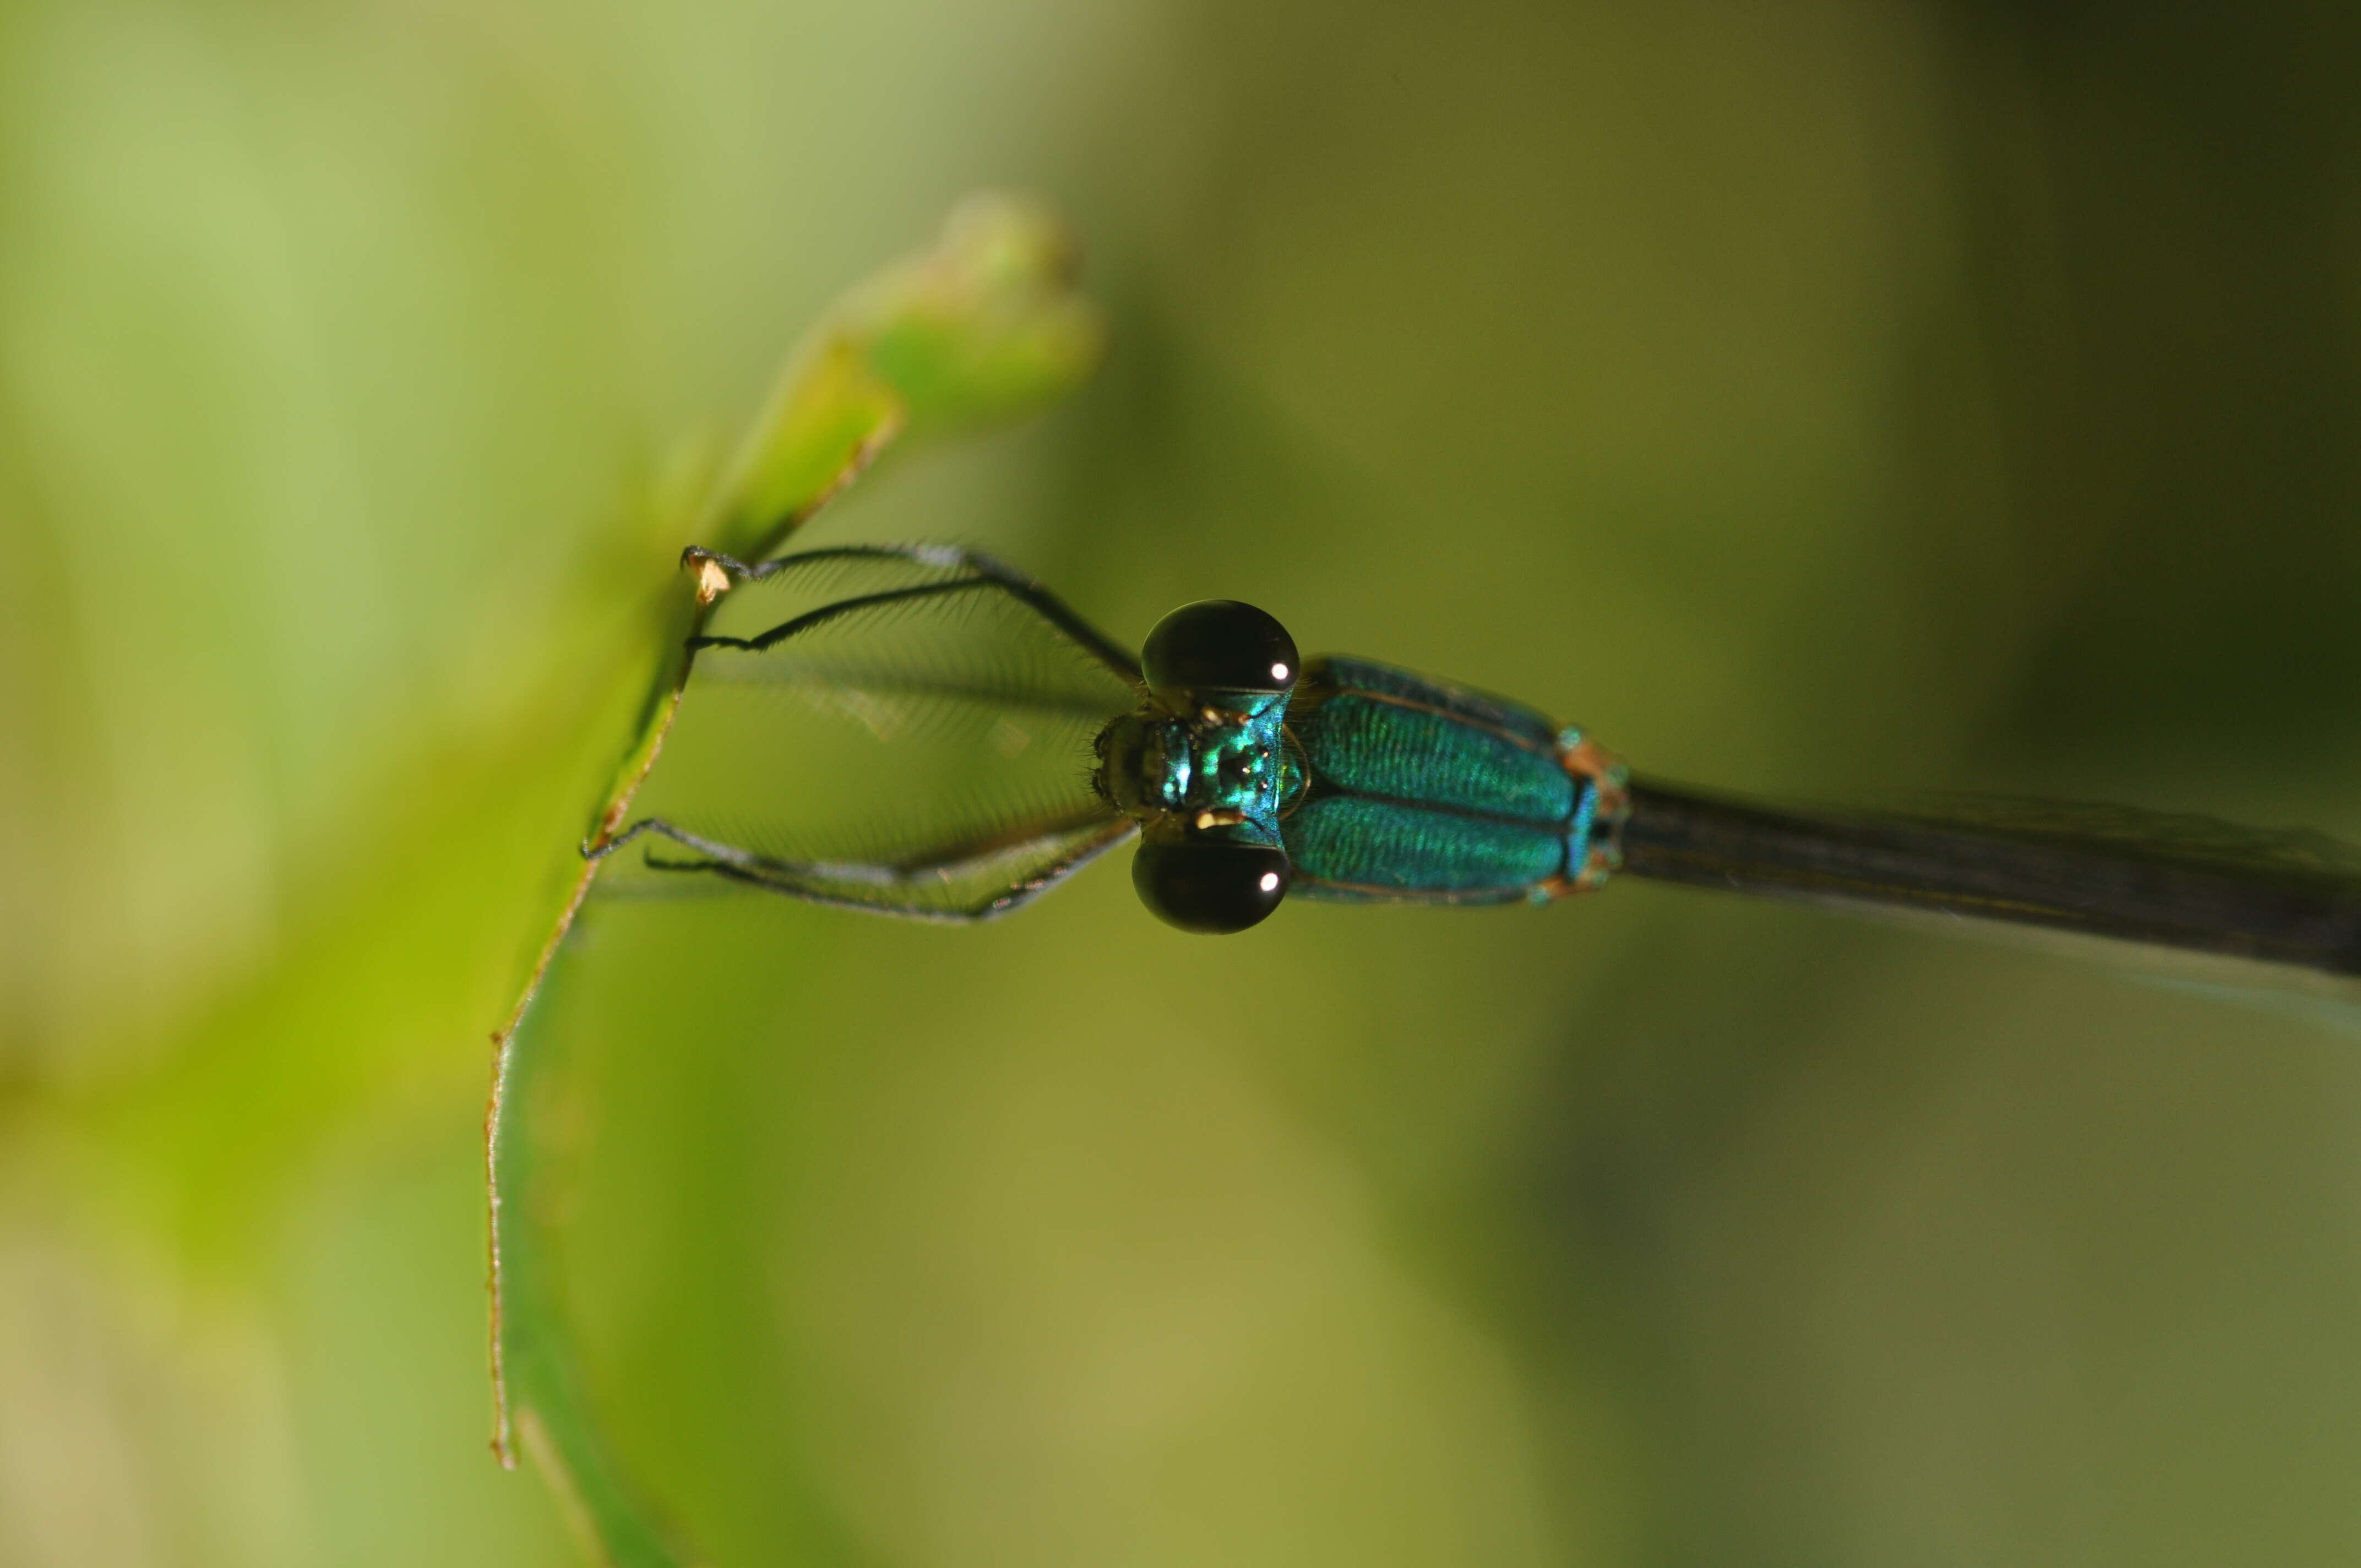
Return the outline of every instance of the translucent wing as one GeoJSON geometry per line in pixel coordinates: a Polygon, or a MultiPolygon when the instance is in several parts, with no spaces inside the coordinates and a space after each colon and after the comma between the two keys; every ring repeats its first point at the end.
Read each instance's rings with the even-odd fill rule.
{"type": "Polygon", "coordinates": [[[1870,812],[1772,806],[1638,780],[1620,838],[1626,873],[1763,894],[2022,925],[2355,976],[2361,975],[2361,876],[2353,851],[2315,834],[2240,829],[2202,818],[2048,802],[1951,798],[1932,808],[1870,812]]]}
{"type": "Polygon", "coordinates": [[[745,569],[718,605],[666,748],[634,808],[644,814],[600,881],[603,893],[642,895],[735,884],[911,917],[958,920],[990,917],[1038,894],[1133,831],[1092,789],[1093,743],[1104,724],[1139,701],[1135,661],[1027,577],[985,557],[945,546],[821,550],[745,569]]]}
{"type": "Polygon", "coordinates": [[[2361,883],[2361,850],[2312,829],[2263,828],[2230,824],[2195,814],[2159,812],[2121,806],[1979,795],[1935,794],[1893,799],[1882,805],[1883,814],[1944,828],[1986,831],[2019,840],[2125,852],[2155,861],[2243,871],[2280,879],[2361,883]]]}

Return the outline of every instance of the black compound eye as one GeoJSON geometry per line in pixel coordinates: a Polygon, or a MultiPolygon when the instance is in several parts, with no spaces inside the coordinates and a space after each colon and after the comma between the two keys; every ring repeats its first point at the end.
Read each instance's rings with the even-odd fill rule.
{"type": "Polygon", "coordinates": [[[1236,692],[1271,694],[1288,691],[1297,677],[1301,666],[1293,640],[1277,619],[1250,605],[1230,600],[1205,600],[1184,606],[1162,618],[1150,631],[1142,652],[1142,668],[1149,688],[1160,696],[1191,692],[1236,692]]]}
{"type": "Polygon", "coordinates": [[[1245,930],[1267,917],[1283,899],[1289,883],[1289,861],[1280,849],[1222,840],[1189,839],[1172,843],[1143,842],[1133,861],[1133,881],[1143,904],[1159,918],[1183,930],[1202,934],[1225,934],[1245,930]]]}

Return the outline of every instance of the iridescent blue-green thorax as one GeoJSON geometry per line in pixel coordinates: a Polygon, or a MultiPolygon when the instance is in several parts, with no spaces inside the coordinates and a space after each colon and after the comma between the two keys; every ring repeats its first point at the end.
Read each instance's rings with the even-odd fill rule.
{"type": "Polygon", "coordinates": [[[1535,900],[1600,884],[1619,861],[1616,839],[1625,802],[1622,765],[1581,735],[1519,705],[1368,661],[1334,657],[1311,662],[1287,692],[1177,713],[1152,697],[1101,734],[1098,786],[1109,801],[1139,820],[1150,843],[1208,837],[1284,848],[1294,895],[1355,902],[1483,903],[1535,900]]]}
{"type": "Polygon", "coordinates": [[[1169,841],[1191,834],[1275,846],[1281,844],[1280,818],[1303,784],[1303,769],[1285,729],[1289,694],[1235,694],[1222,706],[1205,705],[1177,712],[1153,697],[1113,723],[1099,736],[1097,787],[1118,808],[1140,820],[1148,839],[1169,841]]]}

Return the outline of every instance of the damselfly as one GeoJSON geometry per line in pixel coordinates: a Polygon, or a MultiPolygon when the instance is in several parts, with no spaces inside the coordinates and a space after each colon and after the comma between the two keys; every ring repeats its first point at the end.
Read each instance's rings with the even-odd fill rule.
{"type": "Polygon", "coordinates": [[[1631,875],[1763,894],[2011,922],[2347,973],[2361,972],[2361,859],[2315,834],[2252,832],[2130,810],[1988,801],[1912,813],[1763,806],[1634,776],[1594,739],[1516,702],[1358,657],[1301,659],[1283,625],[1255,607],[1222,599],[1183,606],[1155,625],[1138,655],[1104,635],[1034,579],[983,554],[947,545],[823,548],[752,565],[694,549],[686,557],[725,598],[697,649],[690,707],[748,693],[766,705],[706,727],[737,751],[773,731],[797,736],[752,766],[664,762],[703,782],[653,793],[652,810],[598,852],[640,842],[640,866],[664,879],[716,879],[833,905],[937,921],[986,921],[1021,907],[1135,836],[1134,885],[1148,910],[1189,932],[1234,933],[1258,924],[1286,899],[1447,905],[1541,903],[1631,875]],[[851,821],[826,828],[799,819],[800,777],[821,730],[856,746],[829,798],[852,802],[851,821]],[[881,741],[938,749],[913,798],[893,799],[875,750],[881,741]]]}

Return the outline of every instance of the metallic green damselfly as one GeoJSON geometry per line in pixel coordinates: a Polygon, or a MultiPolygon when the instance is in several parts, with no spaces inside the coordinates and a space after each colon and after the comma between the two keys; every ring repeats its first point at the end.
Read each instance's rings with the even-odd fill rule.
{"type": "Polygon", "coordinates": [[[724,769],[641,818],[598,852],[638,842],[648,872],[763,888],[821,904],[936,921],[986,921],[1024,906],[1102,854],[1137,837],[1133,881],[1147,907],[1183,930],[1232,933],[1259,923],[1285,899],[1449,905],[1540,903],[1635,876],[1784,897],[2027,925],[2340,972],[2361,972],[2361,860],[2316,835],[2254,833],[2189,818],[2042,803],[1975,802],[1916,813],[1796,809],[1752,804],[1639,777],[1590,737],[1513,701],[1358,657],[1301,658],[1280,622],[1254,607],[1220,599],[1182,607],[1156,625],[1137,655],[1100,632],[1032,577],[957,546],[856,546],[813,550],[752,565],[695,549],[686,555],[743,627],[719,619],[696,643],[691,704],[735,690],[789,699],[721,724],[735,738],[815,718],[862,741],[844,794],[869,808],[851,827],[819,832],[796,824],[792,747],[771,767],[724,769]],[[877,742],[929,743],[942,751],[917,801],[895,802],[870,781],[877,742]],[[734,801],[714,793],[717,776],[733,780],[734,801]]]}

